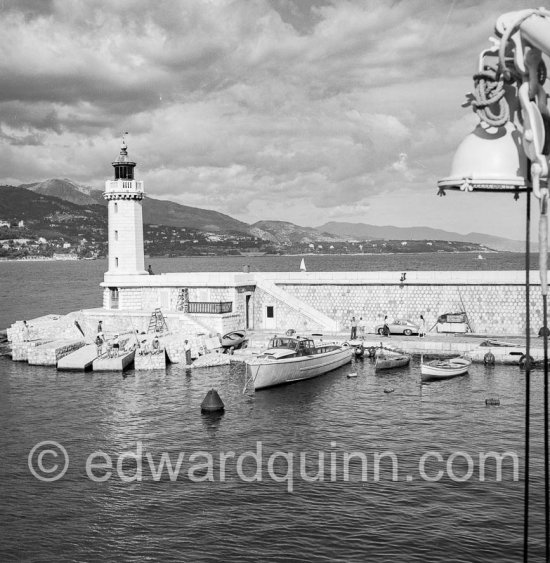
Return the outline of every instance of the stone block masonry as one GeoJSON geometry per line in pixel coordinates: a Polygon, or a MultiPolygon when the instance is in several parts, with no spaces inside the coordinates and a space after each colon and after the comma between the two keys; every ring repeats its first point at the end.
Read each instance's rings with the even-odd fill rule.
{"type": "Polygon", "coordinates": [[[58,360],[85,345],[83,340],[76,341],[72,340],[60,340],[30,348],[28,354],[28,363],[32,365],[56,366],[58,360]]]}
{"type": "MultiPolygon", "coordinates": [[[[405,281],[401,281],[401,272],[324,272],[184,273],[149,276],[121,276],[107,275],[103,284],[106,294],[116,288],[118,299],[116,305],[105,296],[105,309],[142,312],[160,307],[165,314],[177,313],[177,294],[184,287],[191,301],[216,303],[223,301],[232,303],[232,313],[228,316],[217,315],[191,316],[208,331],[224,333],[236,328],[282,332],[290,328],[300,331],[318,331],[331,332],[348,330],[352,316],[364,318],[370,331],[388,315],[389,319],[408,318],[416,322],[423,314],[428,329],[434,325],[441,314],[466,311],[473,331],[482,334],[500,335],[523,334],[526,326],[525,303],[525,273],[521,271],[492,271],[407,272],[405,281]]],[[[540,295],[538,272],[531,273],[530,321],[534,333],[542,326],[542,300],[540,295]]]]}

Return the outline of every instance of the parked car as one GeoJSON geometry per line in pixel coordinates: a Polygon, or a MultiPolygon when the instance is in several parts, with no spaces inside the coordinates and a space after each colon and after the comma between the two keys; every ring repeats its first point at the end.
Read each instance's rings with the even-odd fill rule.
{"type": "MultiPolygon", "coordinates": [[[[414,334],[418,334],[420,328],[419,325],[410,320],[404,319],[397,319],[392,322],[388,323],[390,334],[402,334],[408,336],[414,334]]],[[[375,333],[382,335],[384,324],[380,324],[374,327],[375,333]]]]}
{"type": "Polygon", "coordinates": [[[226,334],[222,336],[221,341],[222,347],[227,348],[231,348],[238,349],[243,346],[244,343],[247,342],[246,331],[244,330],[238,330],[226,334]]]}

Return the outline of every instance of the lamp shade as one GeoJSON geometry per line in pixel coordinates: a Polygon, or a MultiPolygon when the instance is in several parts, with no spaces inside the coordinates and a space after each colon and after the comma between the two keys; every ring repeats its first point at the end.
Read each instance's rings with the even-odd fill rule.
{"type": "Polygon", "coordinates": [[[523,149],[520,134],[513,123],[509,122],[503,127],[485,127],[481,123],[476,126],[475,130],[466,137],[459,146],[453,159],[450,176],[438,181],[439,190],[453,189],[469,191],[506,192],[526,191],[527,158],[523,149]]]}

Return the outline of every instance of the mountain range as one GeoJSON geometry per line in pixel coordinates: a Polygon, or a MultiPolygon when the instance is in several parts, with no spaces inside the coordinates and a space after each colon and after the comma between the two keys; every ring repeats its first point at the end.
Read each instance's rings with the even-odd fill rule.
{"type": "MultiPolygon", "coordinates": [[[[220,233],[236,234],[241,233],[255,236],[279,244],[287,244],[315,242],[339,242],[349,240],[370,240],[374,239],[397,240],[440,240],[476,243],[496,250],[523,251],[524,242],[480,233],[470,233],[466,235],[429,227],[412,227],[378,226],[361,223],[329,222],[314,228],[300,226],[284,221],[259,221],[251,225],[216,211],[193,207],[151,197],[147,197],[143,210],[143,219],[145,224],[155,224],[220,233]]],[[[99,205],[106,206],[101,190],[77,184],[69,179],[50,179],[45,181],[19,185],[18,189],[22,192],[29,191],[42,196],[55,198],[76,206],[91,207],[99,205]]],[[[0,208],[2,215],[7,215],[9,202],[4,201],[0,208]]],[[[22,200],[27,206],[31,203],[29,198],[20,193],[22,200]]]]}

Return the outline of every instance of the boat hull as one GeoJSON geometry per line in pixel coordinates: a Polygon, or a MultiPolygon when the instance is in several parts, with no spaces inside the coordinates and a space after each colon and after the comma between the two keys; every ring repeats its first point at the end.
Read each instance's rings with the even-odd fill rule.
{"type": "Polygon", "coordinates": [[[421,377],[423,381],[441,379],[446,379],[458,376],[467,373],[472,361],[461,358],[455,358],[450,360],[441,362],[436,360],[436,361],[421,364],[421,377]]]}
{"type": "Polygon", "coordinates": [[[387,357],[381,356],[377,357],[375,365],[375,371],[385,370],[394,368],[401,367],[408,365],[410,361],[410,355],[400,355],[402,356],[387,357]]]}
{"type": "Polygon", "coordinates": [[[324,374],[350,363],[354,352],[352,348],[348,347],[309,356],[301,356],[277,360],[257,358],[248,362],[247,367],[249,375],[253,382],[255,391],[283,384],[310,379],[324,374]]]}

